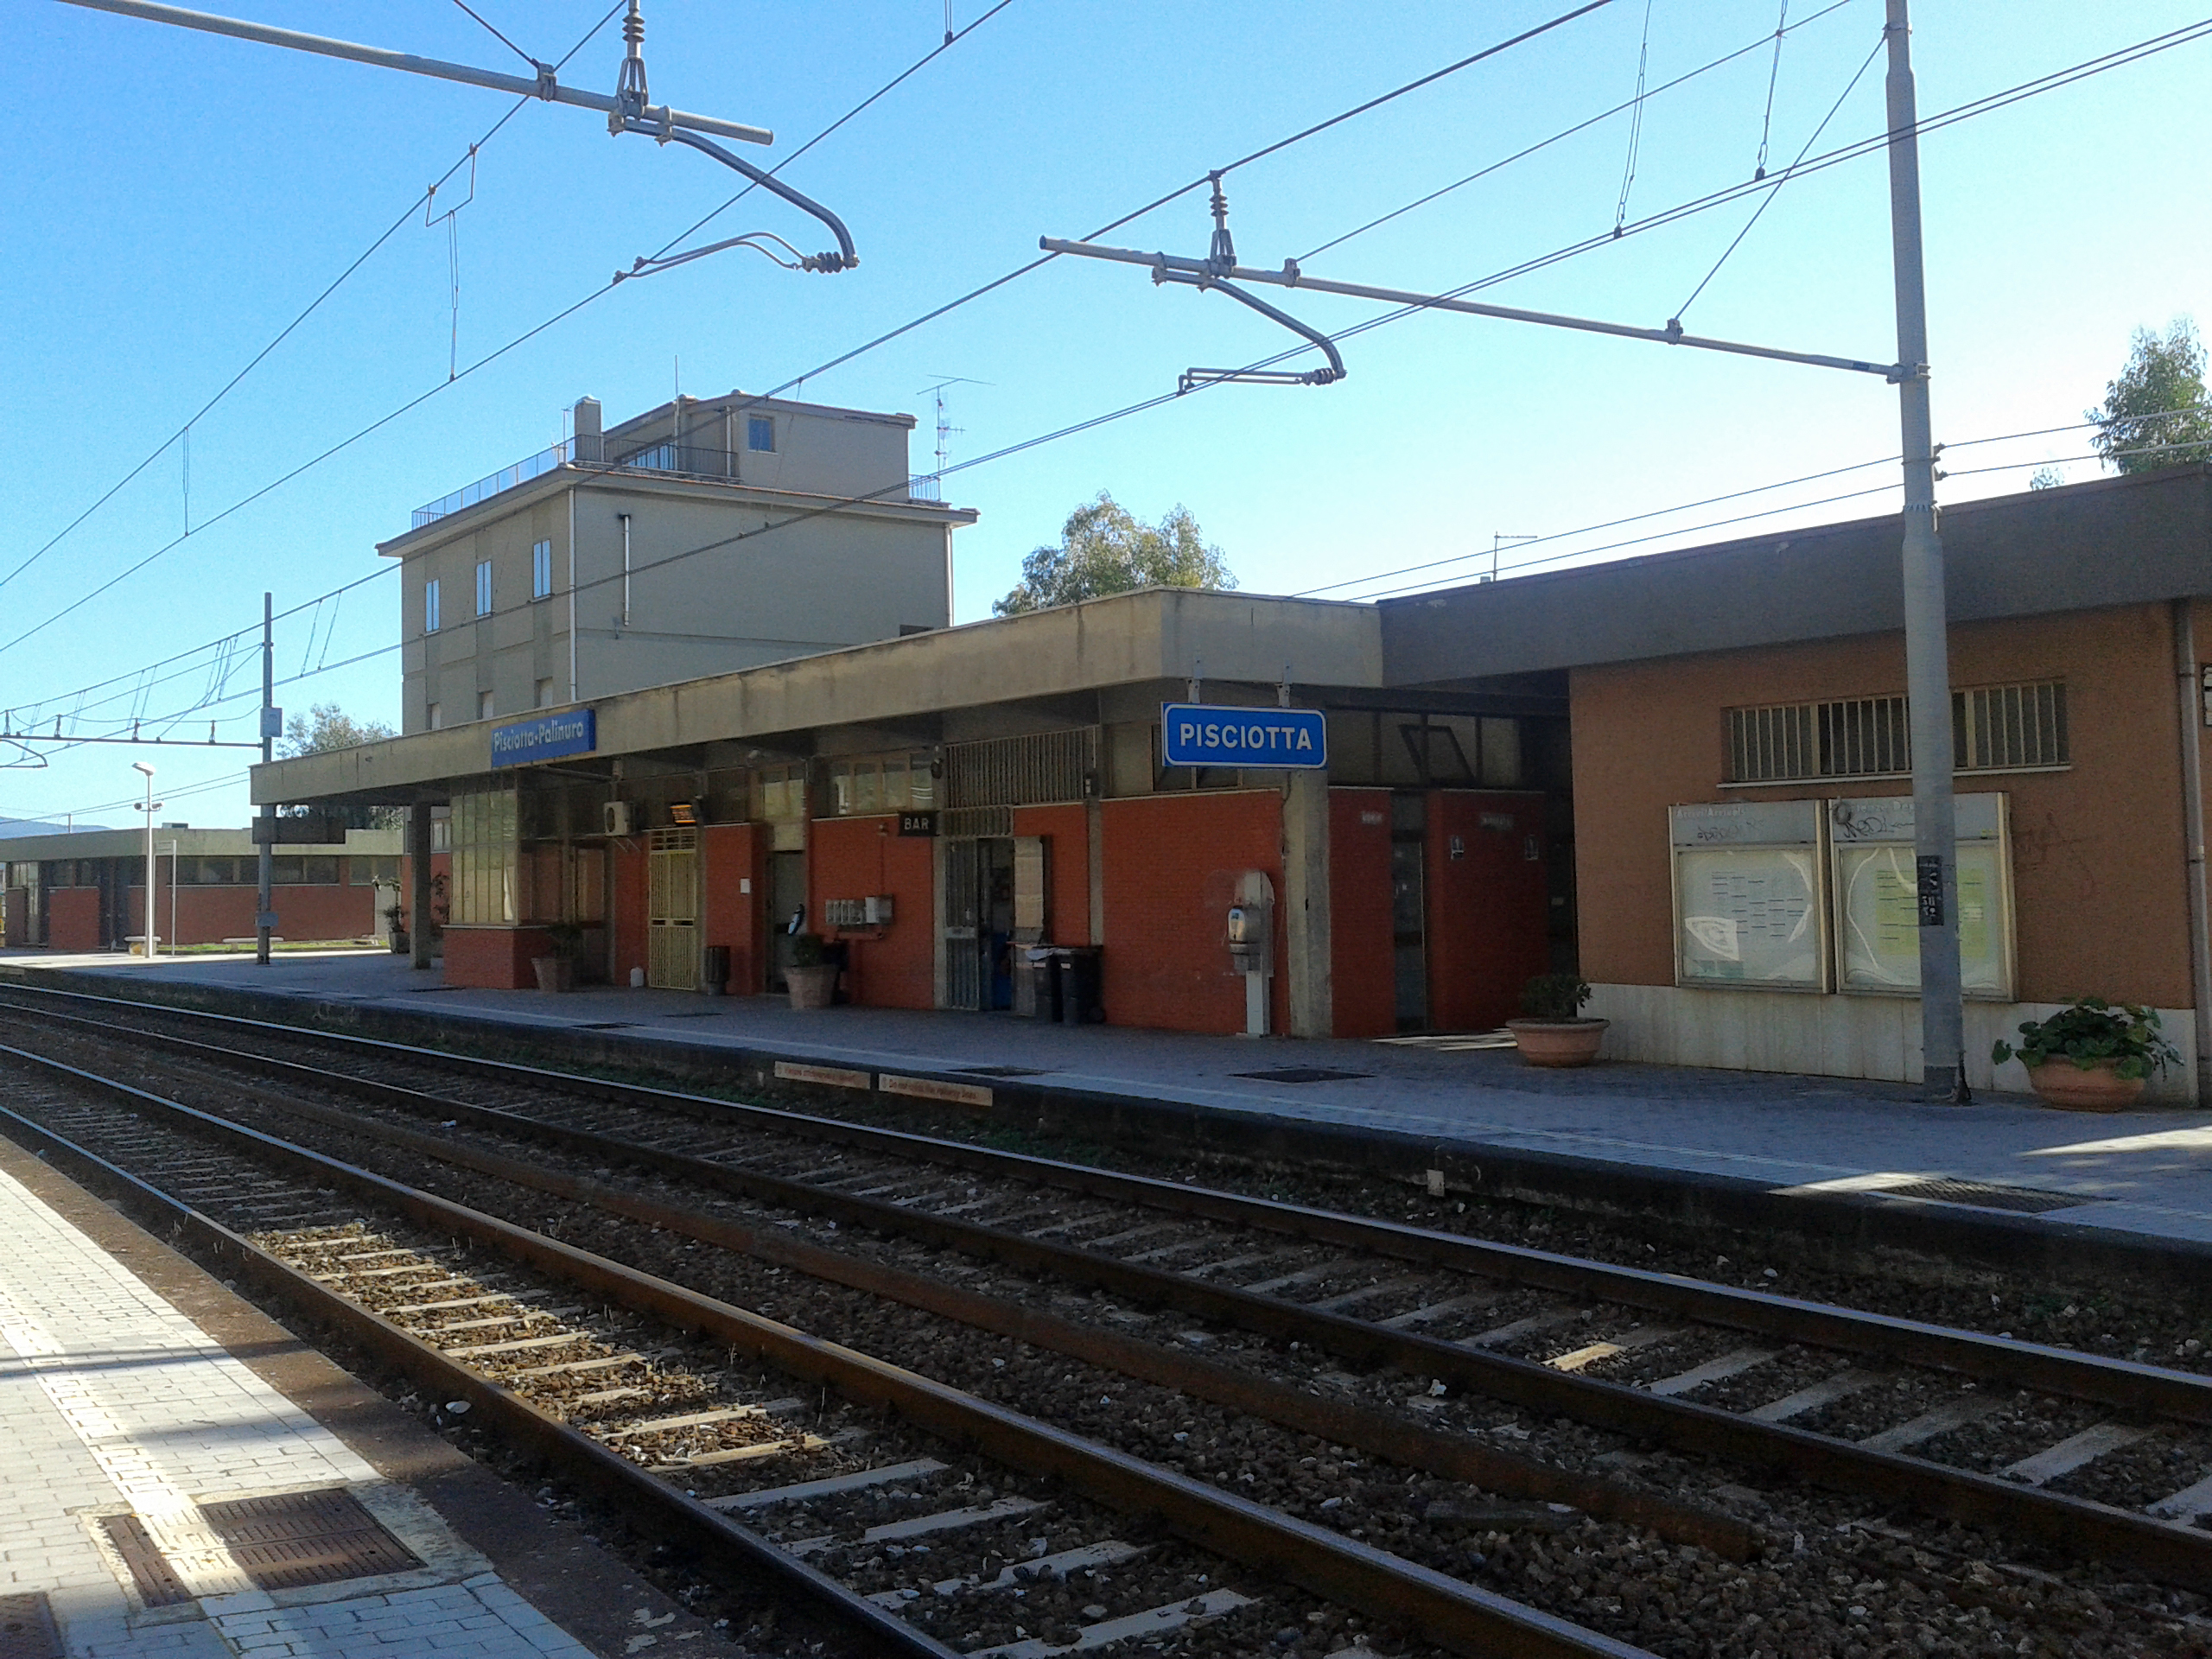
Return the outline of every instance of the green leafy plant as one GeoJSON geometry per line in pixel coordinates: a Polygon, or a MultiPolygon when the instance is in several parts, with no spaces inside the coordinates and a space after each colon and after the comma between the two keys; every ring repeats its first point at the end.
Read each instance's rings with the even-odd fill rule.
{"type": "Polygon", "coordinates": [[[826,960],[826,945],[821,935],[807,931],[792,937],[791,965],[799,968],[813,968],[823,965],[826,960]]]}
{"type": "Polygon", "coordinates": [[[1534,1020],[1571,1021],[1585,1017],[1580,1012],[1592,995],[1590,985],[1575,974],[1552,974],[1532,976],[1524,985],[1520,1001],[1524,1016],[1534,1020]]]}
{"type": "Polygon", "coordinates": [[[2109,1065],[2116,1077],[2125,1079],[2144,1078],[2181,1059],[2177,1050],[2164,1037],[2158,1012],[2139,1005],[2112,1005],[2101,998],[2084,997],[2044,1020],[2023,1022],[2018,1028],[2022,1041],[2018,1048],[2000,1038],[1992,1047],[1993,1063],[2002,1065],[2016,1055],[2030,1071],[2063,1058],[2084,1071],[2109,1065]]]}
{"type": "Polygon", "coordinates": [[[575,923],[563,922],[549,925],[544,930],[547,937],[549,954],[556,959],[574,961],[581,953],[584,939],[584,928],[575,923]]]}

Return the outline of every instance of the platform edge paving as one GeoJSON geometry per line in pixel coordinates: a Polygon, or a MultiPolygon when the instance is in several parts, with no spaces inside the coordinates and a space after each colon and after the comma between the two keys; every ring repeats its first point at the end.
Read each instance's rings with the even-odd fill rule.
{"type": "Polygon", "coordinates": [[[266,1313],[82,1186],[10,1140],[0,1136],[0,1171],[4,1171],[262,1380],[317,1422],[384,1478],[428,1503],[455,1536],[486,1559],[509,1591],[605,1659],[630,1653],[630,1640],[649,1627],[664,1644],[690,1632],[681,1650],[692,1656],[734,1655],[741,1651],[607,1551],[540,1509],[531,1494],[471,1459],[266,1313]]]}

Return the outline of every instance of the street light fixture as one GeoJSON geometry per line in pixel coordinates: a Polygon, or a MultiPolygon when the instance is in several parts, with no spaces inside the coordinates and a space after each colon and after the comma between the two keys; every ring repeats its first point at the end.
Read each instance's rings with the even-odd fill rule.
{"type": "Polygon", "coordinates": [[[155,813],[162,804],[153,799],[154,766],[142,761],[131,763],[133,769],[142,773],[145,779],[145,801],[143,808],[145,817],[146,858],[143,939],[145,956],[150,963],[156,953],[156,893],[155,813]]]}

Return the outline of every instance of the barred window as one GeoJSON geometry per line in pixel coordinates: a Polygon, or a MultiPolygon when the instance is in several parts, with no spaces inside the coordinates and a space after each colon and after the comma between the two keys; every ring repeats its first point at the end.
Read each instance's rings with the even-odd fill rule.
{"type": "Polygon", "coordinates": [[[1010,806],[1082,801],[1095,786],[1097,760],[1098,728],[1085,728],[950,745],[944,751],[946,808],[1010,806]]]}
{"type": "MultiPolygon", "coordinates": [[[[1897,696],[1732,709],[1728,710],[1728,782],[1760,783],[1904,774],[1911,769],[1908,700],[1897,696]]],[[[2069,764],[2064,682],[2048,681],[1971,689],[1953,693],[1955,766],[1959,772],[2012,770],[2069,764]]]]}

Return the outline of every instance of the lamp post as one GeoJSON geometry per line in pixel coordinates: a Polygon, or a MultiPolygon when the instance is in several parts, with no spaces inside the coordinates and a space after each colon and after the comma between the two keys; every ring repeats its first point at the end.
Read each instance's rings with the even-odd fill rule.
{"type": "Polygon", "coordinates": [[[143,810],[145,815],[146,868],[143,922],[144,954],[150,962],[155,953],[156,893],[154,814],[160,805],[153,799],[153,781],[156,769],[147,762],[133,762],[133,769],[142,773],[145,779],[145,801],[143,810]]]}
{"type": "Polygon", "coordinates": [[[171,899],[171,921],[170,953],[174,955],[181,938],[178,924],[179,859],[180,841],[173,838],[168,843],[171,863],[170,896],[171,899]]]}

